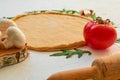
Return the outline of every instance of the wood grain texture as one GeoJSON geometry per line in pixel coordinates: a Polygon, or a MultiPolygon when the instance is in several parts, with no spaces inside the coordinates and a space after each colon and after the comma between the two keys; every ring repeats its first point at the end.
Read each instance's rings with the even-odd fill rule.
{"type": "Polygon", "coordinates": [[[22,49],[13,48],[6,50],[0,49],[0,68],[7,66],[9,66],[15,64],[16,64],[25,60],[28,56],[28,52],[26,47],[22,49]]]}
{"type": "Polygon", "coordinates": [[[50,80],[84,80],[88,79],[99,80],[119,80],[120,78],[120,54],[115,54],[113,55],[108,56],[100,58],[99,58],[93,61],[92,66],[93,67],[84,68],[80,68],[66,71],[55,73],[57,74],[54,74],[47,79],[50,80]]]}

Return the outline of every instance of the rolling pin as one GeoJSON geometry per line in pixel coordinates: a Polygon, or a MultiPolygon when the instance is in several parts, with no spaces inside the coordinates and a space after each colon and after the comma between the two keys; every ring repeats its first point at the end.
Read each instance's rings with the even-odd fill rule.
{"type": "Polygon", "coordinates": [[[94,60],[91,67],[84,68],[80,68],[66,71],[59,72],[54,74],[50,76],[47,80],[120,80],[120,54],[113,54],[115,55],[111,55],[99,58],[94,60]]]}

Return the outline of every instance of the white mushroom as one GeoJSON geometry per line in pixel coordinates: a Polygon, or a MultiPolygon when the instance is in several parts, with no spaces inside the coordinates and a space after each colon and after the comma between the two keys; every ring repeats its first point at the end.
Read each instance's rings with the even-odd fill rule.
{"type": "Polygon", "coordinates": [[[21,48],[25,46],[26,40],[24,33],[19,29],[14,21],[7,19],[4,19],[0,20],[0,40],[1,38],[0,43],[0,48],[4,48],[7,49],[12,47],[21,48]]]}
{"type": "Polygon", "coordinates": [[[6,38],[5,33],[6,29],[10,26],[17,26],[15,22],[9,19],[1,19],[0,22],[0,31],[2,32],[2,36],[0,36],[4,38],[5,36],[6,38]]]}
{"type": "Polygon", "coordinates": [[[15,22],[9,19],[4,19],[0,20],[0,27],[6,27],[13,26],[17,26],[15,22]]]}
{"type": "Polygon", "coordinates": [[[8,48],[15,47],[20,48],[24,47],[26,42],[26,38],[24,34],[19,28],[14,26],[11,26],[7,28],[6,33],[8,37],[4,40],[3,45],[6,47],[4,48],[8,48]]]}

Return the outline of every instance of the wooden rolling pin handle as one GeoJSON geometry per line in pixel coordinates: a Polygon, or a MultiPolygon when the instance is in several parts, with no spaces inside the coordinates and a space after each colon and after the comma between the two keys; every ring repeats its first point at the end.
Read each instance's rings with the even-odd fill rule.
{"type": "Polygon", "coordinates": [[[98,73],[97,70],[96,66],[92,66],[94,67],[83,68],[75,69],[72,70],[59,72],[50,76],[47,80],[82,80],[91,79],[95,78],[98,73]]]}

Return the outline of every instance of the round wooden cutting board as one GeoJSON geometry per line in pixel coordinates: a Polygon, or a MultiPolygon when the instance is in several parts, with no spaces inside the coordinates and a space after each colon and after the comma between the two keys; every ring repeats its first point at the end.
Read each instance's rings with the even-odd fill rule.
{"type": "Polygon", "coordinates": [[[28,56],[27,47],[25,47],[21,49],[14,48],[8,49],[0,49],[0,68],[11,65],[16,64],[20,62],[25,60],[28,56]]]}
{"type": "MultiPolygon", "coordinates": [[[[25,60],[28,56],[28,52],[26,44],[24,47],[20,49],[16,48],[12,48],[6,49],[0,48],[0,68],[11,65],[16,64],[20,62],[25,60]]],[[[4,22],[4,26],[2,22],[1,21],[0,31],[2,32],[2,36],[0,36],[1,40],[3,39],[1,38],[6,38],[7,37],[6,32],[6,31],[9,26],[13,26],[14,25],[11,21],[8,21],[4,22]]]]}
{"type": "Polygon", "coordinates": [[[53,13],[47,12],[49,13],[45,13],[27,14],[19,15],[13,19],[21,30],[25,33],[27,40],[29,50],[30,49],[40,51],[53,51],[67,49],[71,49],[81,47],[85,45],[86,45],[84,41],[83,34],[83,29],[85,25],[89,20],[90,19],[81,16],[73,15],[58,13],[53,13]]]}

